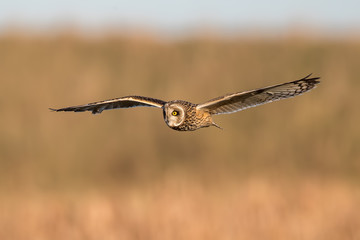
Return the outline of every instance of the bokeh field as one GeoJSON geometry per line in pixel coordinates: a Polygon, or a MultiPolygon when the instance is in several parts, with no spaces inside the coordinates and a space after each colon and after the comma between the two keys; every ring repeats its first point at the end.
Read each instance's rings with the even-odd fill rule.
{"type": "Polygon", "coordinates": [[[112,34],[101,36],[82,36],[69,32],[56,34],[39,34],[3,33],[0,37],[0,239],[8,240],[37,239],[157,239],[311,239],[317,240],[360,239],[360,39],[356,38],[312,38],[305,35],[289,35],[281,38],[201,36],[173,39],[147,34],[132,35],[112,34]],[[309,74],[322,77],[318,88],[301,96],[228,115],[215,116],[215,122],[225,129],[209,128],[191,132],[176,132],[167,127],[163,120],[161,110],[152,108],[137,108],[105,112],[95,116],[88,113],[54,113],[47,109],[76,105],[133,94],[153,97],[165,100],[181,99],[199,103],[223,94],[263,87],[301,78],[309,74]]]}

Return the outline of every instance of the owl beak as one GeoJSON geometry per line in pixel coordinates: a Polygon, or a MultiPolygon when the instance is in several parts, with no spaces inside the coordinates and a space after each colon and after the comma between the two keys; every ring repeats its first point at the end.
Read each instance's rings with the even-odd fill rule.
{"type": "Polygon", "coordinates": [[[212,122],[212,126],[214,126],[222,130],[224,129],[218,125],[214,122],[212,122]]]}

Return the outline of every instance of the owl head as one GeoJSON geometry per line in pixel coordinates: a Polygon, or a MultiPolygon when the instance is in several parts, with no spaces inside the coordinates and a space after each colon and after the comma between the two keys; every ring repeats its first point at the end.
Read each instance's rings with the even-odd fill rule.
{"type": "Polygon", "coordinates": [[[184,122],[186,115],[185,117],[186,111],[185,107],[183,104],[176,102],[169,102],[165,104],[163,109],[164,119],[166,123],[169,127],[174,128],[179,127],[184,122]]]}

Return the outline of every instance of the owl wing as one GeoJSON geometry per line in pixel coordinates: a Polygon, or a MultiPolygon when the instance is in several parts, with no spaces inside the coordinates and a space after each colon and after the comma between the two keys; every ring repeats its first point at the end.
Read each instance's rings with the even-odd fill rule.
{"type": "Polygon", "coordinates": [[[320,82],[318,77],[314,78],[309,78],[311,74],[304,78],[294,81],[264,88],[257,89],[249,91],[230,94],[213,99],[197,106],[198,109],[206,109],[212,114],[226,114],[244,110],[244,109],[279,100],[296,96],[308,91],[312,89],[320,82]]]}
{"type": "Polygon", "coordinates": [[[90,111],[94,114],[100,114],[103,110],[107,110],[123,108],[129,108],[141,106],[150,107],[155,107],[162,108],[166,102],[161,100],[147,97],[137,96],[128,96],[124,97],[107,100],[91,103],[83,105],[74,106],[63,108],[58,109],[54,109],[50,108],[50,110],[58,112],[61,111],[68,111],[79,112],[90,111]]]}

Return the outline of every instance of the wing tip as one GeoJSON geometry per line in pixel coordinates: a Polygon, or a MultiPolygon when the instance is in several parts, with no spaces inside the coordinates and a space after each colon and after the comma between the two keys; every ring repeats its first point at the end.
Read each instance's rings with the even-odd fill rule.
{"type": "Polygon", "coordinates": [[[318,80],[321,78],[320,77],[316,77],[310,78],[312,74],[311,72],[310,74],[305,77],[299,80],[305,80],[311,82],[315,84],[318,84],[322,81],[318,80]]]}
{"type": "Polygon", "coordinates": [[[56,112],[61,111],[59,109],[49,108],[48,109],[52,112],[56,112]]]}
{"type": "Polygon", "coordinates": [[[68,108],[53,109],[55,108],[47,108],[52,112],[66,112],[70,111],[77,112],[77,110],[71,107],[66,107],[68,108]]]}
{"type": "Polygon", "coordinates": [[[101,108],[95,108],[91,110],[85,109],[77,109],[73,107],[69,107],[65,108],[56,109],[52,108],[47,108],[52,112],[70,112],[68,111],[74,112],[78,112],[91,111],[91,113],[95,115],[98,114],[103,113],[101,112],[105,109],[101,108]]]}

